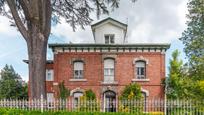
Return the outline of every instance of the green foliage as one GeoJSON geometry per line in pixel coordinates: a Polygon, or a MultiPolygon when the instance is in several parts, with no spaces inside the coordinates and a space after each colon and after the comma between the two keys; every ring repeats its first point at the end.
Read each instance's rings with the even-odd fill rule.
{"type": "Polygon", "coordinates": [[[27,84],[23,85],[20,80],[21,80],[21,78],[15,71],[12,66],[5,65],[5,66],[1,71],[0,76],[1,74],[0,85],[0,99],[27,99],[28,97],[28,93],[27,84]]]}
{"type": "Polygon", "coordinates": [[[65,87],[64,85],[64,81],[60,83],[59,84],[59,98],[64,100],[67,99],[67,98],[70,94],[70,90],[65,87]]]}
{"type": "MultiPolygon", "coordinates": [[[[117,112],[112,112],[114,113],[110,112],[75,112],[59,111],[55,112],[51,111],[46,111],[42,113],[41,112],[36,110],[34,112],[34,110],[32,111],[26,110],[12,109],[0,108],[0,115],[149,115],[151,114],[141,113],[137,114],[133,113],[117,112]]],[[[153,115],[155,115],[154,113],[153,115]]],[[[158,113],[157,115],[159,115],[158,113]]]]}
{"type": "Polygon", "coordinates": [[[141,99],[142,98],[141,87],[141,86],[135,83],[130,83],[132,84],[127,85],[123,91],[121,97],[119,98],[124,99],[141,99]]]}
{"type": "Polygon", "coordinates": [[[184,50],[187,55],[189,59],[190,70],[189,73],[192,79],[193,78],[195,80],[204,80],[204,31],[203,33],[204,27],[204,1],[202,0],[189,0],[188,7],[189,14],[187,16],[188,20],[187,25],[188,26],[186,30],[183,33],[181,38],[180,39],[183,43],[185,46],[184,50]]]}
{"type": "Polygon", "coordinates": [[[100,111],[100,106],[99,101],[96,100],[96,96],[94,92],[90,89],[86,91],[85,91],[84,95],[81,97],[80,98],[80,103],[79,108],[76,109],[79,109],[81,111],[91,111],[89,110],[94,111],[100,111]]]}
{"type": "Polygon", "coordinates": [[[121,103],[119,105],[119,111],[122,112],[127,112],[142,114],[143,109],[144,107],[142,103],[145,101],[141,99],[143,98],[142,97],[141,86],[135,83],[130,83],[132,84],[127,85],[123,91],[122,92],[121,97],[120,95],[121,103]],[[137,103],[134,103],[135,100],[140,101],[141,101],[141,106],[134,105],[137,103]]]}
{"type": "Polygon", "coordinates": [[[196,83],[196,87],[195,85],[194,90],[195,92],[193,93],[197,94],[196,97],[197,98],[200,100],[204,99],[204,80],[200,81],[197,81],[196,83]]]}
{"type": "Polygon", "coordinates": [[[96,96],[94,92],[90,89],[84,92],[86,93],[84,94],[87,100],[95,100],[96,98],[96,96]]]}
{"type": "Polygon", "coordinates": [[[187,71],[185,67],[184,69],[184,67],[181,60],[178,59],[180,52],[177,50],[175,50],[172,54],[172,59],[170,61],[169,74],[167,80],[167,91],[166,93],[168,98],[174,99],[178,98],[182,99],[183,98],[189,98],[193,96],[192,89],[193,85],[194,87],[194,83],[189,77],[188,78],[186,73],[187,71]]]}

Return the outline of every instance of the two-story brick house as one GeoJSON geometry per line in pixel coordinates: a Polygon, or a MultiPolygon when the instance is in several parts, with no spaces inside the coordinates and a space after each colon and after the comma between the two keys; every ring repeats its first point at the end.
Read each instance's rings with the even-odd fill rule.
{"type": "MultiPolygon", "coordinates": [[[[115,101],[120,95],[125,86],[131,83],[135,82],[141,85],[141,90],[145,98],[162,98],[164,95],[164,89],[161,83],[165,76],[165,51],[169,48],[169,44],[150,44],[139,43],[137,44],[127,43],[126,35],[127,31],[127,25],[111,18],[107,18],[91,26],[95,43],[89,44],[49,44],[49,48],[51,48],[54,54],[54,59],[47,61],[46,87],[47,91],[47,96],[48,100],[58,96],[59,91],[58,86],[60,82],[64,81],[64,86],[71,90],[70,96],[75,100],[78,100],[80,96],[82,96],[84,91],[89,89],[93,90],[97,97],[105,102],[107,100],[111,101],[115,101]]],[[[140,39],[139,37],[134,39],[140,39]]]]}

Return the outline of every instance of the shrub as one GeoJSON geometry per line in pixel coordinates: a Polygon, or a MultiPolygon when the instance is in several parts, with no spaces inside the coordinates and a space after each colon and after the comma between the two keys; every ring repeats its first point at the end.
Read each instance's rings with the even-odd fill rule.
{"type": "Polygon", "coordinates": [[[127,85],[123,91],[121,97],[119,98],[123,99],[127,99],[125,100],[130,99],[132,99],[130,100],[135,99],[137,100],[142,98],[141,87],[141,86],[135,83],[130,83],[132,84],[127,85]]]}

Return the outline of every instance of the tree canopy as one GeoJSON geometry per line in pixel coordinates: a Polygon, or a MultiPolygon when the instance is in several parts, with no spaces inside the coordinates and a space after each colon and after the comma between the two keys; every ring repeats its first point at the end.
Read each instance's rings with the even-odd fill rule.
{"type": "Polygon", "coordinates": [[[186,54],[189,59],[190,70],[189,74],[191,74],[191,78],[192,77],[196,80],[204,80],[204,1],[202,0],[190,0],[188,4],[188,8],[189,14],[187,14],[188,21],[187,22],[187,28],[183,33],[181,38],[180,39],[183,43],[185,46],[184,50],[186,54]]]}
{"type": "Polygon", "coordinates": [[[0,85],[0,99],[26,99],[28,98],[27,85],[28,84],[23,84],[21,80],[22,80],[20,76],[16,73],[12,66],[10,66],[6,65],[1,71],[0,76],[1,74],[0,85]]]}

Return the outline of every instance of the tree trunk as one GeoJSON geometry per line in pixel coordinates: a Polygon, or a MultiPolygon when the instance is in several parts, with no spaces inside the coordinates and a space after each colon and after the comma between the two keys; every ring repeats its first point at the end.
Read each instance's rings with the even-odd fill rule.
{"type": "Polygon", "coordinates": [[[29,82],[30,90],[29,88],[30,93],[29,98],[32,99],[40,99],[41,95],[43,95],[44,100],[46,97],[45,76],[46,76],[45,72],[46,68],[46,56],[47,48],[48,36],[44,36],[40,31],[40,28],[36,25],[38,24],[31,24],[30,26],[30,30],[29,37],[30,37],[27,41],[28,52],[29,64],[29,82]]]}

